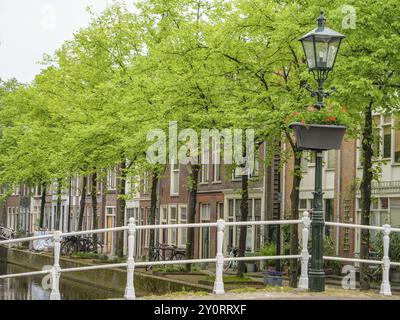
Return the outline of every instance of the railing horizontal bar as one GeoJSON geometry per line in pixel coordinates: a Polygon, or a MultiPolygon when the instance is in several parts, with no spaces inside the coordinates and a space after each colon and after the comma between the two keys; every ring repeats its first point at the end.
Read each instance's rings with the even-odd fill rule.
{"type": "Polygon", "coordinates": [[[12,274],[2,275],[1,274],[0,279],[14,278],[19,277],[25,277],[38,275],[47,274],[51,272],[53,270],[49,269],[51,270],[46,270],[30,272],[22,273],[12,274]]]}
{"type": "Polygon", "coordinates": [[[179,228],[184,228],[213,227],[217,227],[218,224],[216,223],[196,223],[192,224],[180,224],[160,225],[137,225],[136,228],[137,230],[156,229],[160,229],[179,228]]]}
{"type": "Polygon", "coordinates": [[[225,226],[234,226],[253,225],[272,225],[291,224],[298,224],[302,223],[302,220],[269,220],[267,221],[249,221],[231,222],[227,222],[226,221],[225,226]]]}
{"type": "Polygon", "coordinates": [[[268,260],[277,260],[294,259],[301,258],[301,255],[284,255],[280,256],[266,256],[246,257],[228,257],[224,258],[224,261],[249,261],[268,260]]]}
{"type": "Polygon", "coordinates": [[[64,233],[61,234],[62,237],[71,236],[84,235],[98,233],[103,233],[121,231],[128,230],[128,226],[124,226],[122,227],[106,228],[93,230],[79,231],[64,233]]]}
{"type": "Polygon", "coordinates": [[[391,232],[400,232],[400,228],[391,228],[391,230],[390,228],[391,232]]]}
{"type": "Polygon", "coordinates": [[[371,226],[352,224],[343,223],[329,222],[325,222],[325,225],[330,226],[335,226],[349,228],[361,229],[378,230],[384,230],[384,228],[383,227],[375,226],[371,226]]]}
{"type": "Polygon", "coordinates": [[[356,262],[370,264],[383,264],[383,262],[378,260],[371,260],[352,258],[344,258],[338,257],[324,256],[323,259],[326,260],[337,261],[352,262],[356,262]]]}
{"type": "Polygon", "coordinates": [[[160,261],[156,261],[148,262],[150,261],[142,262],[138,262],[134,265],[139,267],[142,266],[147,266],[166,265],[180,264],[195,263],[214,263],[216,262],[216,258],[212,258],[208,259],[201,259],[181,260],[172,260],[160,261]]]}
{"type": "Polygon", "coordinates": [[[109,269],[113,268],[126,267],[127,265],[127,263],[117,263],[113,264],[108,264],[92,266],[82,267],[73,268],[63,269],[59,270],[63,273],[68,272],[84,271],[102,269],[109,269]]]}
{"type": "Polygon", "coordinates": [[[37,240],[53,238],[55,236],[52,234],[47,234],[49,235],[44,235],[31,237],[12,239],[8,240],[0,241],[0,245],[2,245],[16,243],[29,241],[33,241],[37,240]]]}
{"type": "Polygon", "coordinates": [[[396,266],[400,266],[400,262],[390,262],[391,265],[396,266]]]}

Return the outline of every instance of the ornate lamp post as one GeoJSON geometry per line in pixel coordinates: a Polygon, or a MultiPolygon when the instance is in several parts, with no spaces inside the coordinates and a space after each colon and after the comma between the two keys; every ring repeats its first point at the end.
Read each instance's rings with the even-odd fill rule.
{"type": "MultiPolygon", "coordinates": [[[[310,92],[313,97],[317,97],[317,101],[315,107],[319,110],[325,106],[323,99],[329,96],[335,89],[327,92],[323,90],[323,85],[329,74],[333,69],[340,46],[342,40],[345,36],[324,26],[326,21],[322,9],[318,20],[318,27],[299,39],[302,43],[309,70],[318,84],[317,90],[313,91],[307,83],[304,87],[310,92]]],[[[322,179],[322,151],[328,149],[313,149],[316,155],[315,180],[314,204],[311,227],[312,231],[312,247],[311,268],[309,276],[309,287],[311,292],[321,292],[325,290],[325,274],[323,268],[323,237],[324,225],[322,179]]]]}

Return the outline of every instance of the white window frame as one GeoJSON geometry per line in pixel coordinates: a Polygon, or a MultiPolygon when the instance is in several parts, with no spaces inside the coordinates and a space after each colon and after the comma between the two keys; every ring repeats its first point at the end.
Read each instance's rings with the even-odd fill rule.
{"type": "MultiPolygon", "coordinates": [[[[177,224],[178,214],[178,209],[177,205],[170,205],[168,208],[168,224],[177,224]],[[172,214],[171,214],[173,209],[175,209],[175,219],[172,219],[172,214]]],[[[169,228],[168,237],[167,235],[168,243],[169,244],[176,245],[177,241],[177,229],[169,228]]]]}
{"type": "Polygon", "coordinates": [[[208,164],[202,164],[201,167],[201,178],[200,182],[204,184],[207,184],[209,182],[210,170],[210,165],[208,164]]]}
{"type": "MultiPolygon", "coordinates": [[[[240,212],[240,208],[236,210],[237,201],[242,199],[238,197],[232,197],[230,198],[226,198],[226,202],[224,204],[224,209],[228,218],[227,221],[231,221],[236,222],[236,211],[240,212]],[[233,201],[232,211],[233,215],[229,215],[229,201],[233,201]]],[[[249,209],[248,220],[253,222],[256,218],[255,213],[255,201],[258,200],[260,201],[260,214],[259,218],[262,219],[263,202],[262,197],[258,195],[253,196],[249,197],[249,203],[251,200],[251,205],[249,205],[249,209]],[[251,207],[251,212],[249,211],[251,207]]],[[[254,252],[255,248],[255,241],[260,239],[254,239],[254,235],[256,234],[256,226],[252,225],[247,228],[252,230],[248,231],[248,239],[250,233],[252,238],[251,241],[251,251],[254,252]]],[[[239,242],[238,235],[239,230],[237,226],[233,226],[233,244],[237,246],[239,242]]],[[[225,243],[228,244],[228,240],[227,238],[229,233],[228,230],[225,234],[226,239],[225,243]]],[[[248,250],[247,243],[246,244],[246,251],[248,250]]],[[[247,241],[250,242],[250,240],[247,241]]]]}
{"type": "Polygon", "coordinates": [[[220,183],[222,179],[221,178],[221,167],[222,163],[221,158],[220,144],[218,143],[213,143],[213,152],[212,156],[213,160],[213,183],[220,183]]]}
{"type": "Polygon", "coordinates": [[[179,196],[179,185],[180,181],[179,177],[180,171],[180,166],[181,165],[177,164],[177,168],[175,168],[175,164],[171,164],[170,167],[170,195],[173,196],[179,196]],[[177,182],[176,191],[174,187],[175,175],[177,175],[177,182]]]}
{"type": "Polygon", "coordinates": [[[116,190],[116,183],[117,185],[116,178],[116,170],[115,168],[113,169],[108,169],[107,172],[107,189],[110,190],[116,190]]]}
{"type": "MultiPolygon", "coordinates": [[[[187,205],[179,205],[178,210],[178,214],[179,224],[186,224],[188,220],[188,214],[187,205]],[[182,210],[183,208],[186,212],[186,219],[182,219],[182,210]]],[[[179,247],[184,247],[186,246],[187,238],[187,228],[179,228],[178,233],[178,243],[179,247]]]]}

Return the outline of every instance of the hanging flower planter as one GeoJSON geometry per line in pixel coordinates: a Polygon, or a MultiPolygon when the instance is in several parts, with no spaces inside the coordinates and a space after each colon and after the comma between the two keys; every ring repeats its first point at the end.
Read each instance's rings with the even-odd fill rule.
{"type": "Polygon", "coordinates": [[[290,124],[289,127],[294,130],[297,141],[297,145],[299,149],[306,150],[317,150],[324,151],[322,150],[340,149],[347,126],[335,125],[311,124],[304,124],[296,122],[290,124]]]}

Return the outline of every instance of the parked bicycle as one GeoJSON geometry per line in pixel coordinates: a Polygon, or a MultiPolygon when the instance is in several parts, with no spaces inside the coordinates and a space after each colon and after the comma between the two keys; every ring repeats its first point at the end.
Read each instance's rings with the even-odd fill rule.
{"type": "Polygon", "coordinates": [[[82,252],[89,253],[97,252],[98,253],[102,253],[103,251],[103,245],[101,242],[97,241],[97,246],[95,246],[95,245],[92,238],[87,237],[75,236],[68,236],[70,237],[65,237],[61,242],[61,253],[67,255],[74,253],[82,252]]]}
{"type": "Polygon", "coordinates": [[[7,240],[12,239],[16,237],[16,231],[12,229],[1,226],[0,227],[0,239],[5,240],[7,240]]]}
{"type": "MultiPolygon", "coordinates": [[[[230,268],[232,271],[236,271],[238,266],[238,261],[234,260],[230,261],[224,261],[224,270],[225,272],[229,270],[230,268]]],[[[238,256],[238,248],[233,246],[234,247],[230,247],[228,255],[227,254],[226,258],[233,258],[238,256]]]]}
{"type": "MultiPolygon", "coordinates": [[[[158,243],[156,247],[154,248],[153,249],[152,261],[159,261],[178,260],[182,260],[184,259],[186,254],[185,250],[177,247],[178,246],[159,243],[158,243]],[[170,255],[168,256],[166,251],[170,251],[170,255]]],[[[148,265],[145,269],[147,271],[151,270],[152,266],[148,265]]]]}

